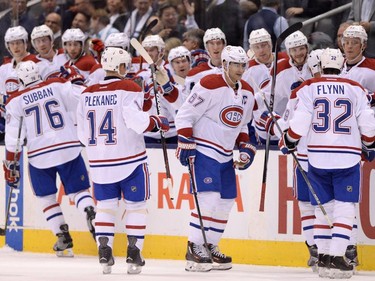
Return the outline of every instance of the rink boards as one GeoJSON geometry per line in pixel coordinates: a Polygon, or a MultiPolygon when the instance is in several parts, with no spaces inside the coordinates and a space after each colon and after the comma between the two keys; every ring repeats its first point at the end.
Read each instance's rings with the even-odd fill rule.
{"type": "MultiPolygon", "coordinates": [[[[283,156],[277,151],[271,151],[269,160],[265,208],[265,212],[259,212],[259,205],[263,168],[264,150],[259,150],[253,164],[248,170],[237,172],[237,184],[239,196],[229,218],[229,222],[220,245],[223,252],[232,256],[235,263],[267,265],[296,266],[305,266],[307,258],[307,250],[302,236],[297,203],[293,198],[292,185],[292,158],[283,156]]],[[[151,177],[151,198],[148,203],[148,218],[147,233],[143,253],[146,258],[183,259],[185,254],[189,219],[190,213],[194,206],[194,199],[189,193],[189,177],[187,168],[181,166],[174,155],[174,149],[168,149],[169,162],[174,184],[173,201],[169,197],[168,191],[163,189],[163,182],[165,171],[162,151],[158,149],[148,149],[151,177]]],[[[18,250],[37,252],[52,252],[52,246],[56,239],[47,228],[41,211],[30,188],[26,161],[23,161],[23,181],[20,189],[15,192],[12,196],[9,229],[6,238],[0,236],[0,247],[6,243],[18,250]]],[[[375,271],[375,191],[373,187],[375,183],[373,172],[375,163],[364,163],[363,168],[363,184],[362,201],[358,209],[358,248],[361,265],[358,269],[375,271]]],[[[73,237],[75,254],[97,255],[96,245],[87,230],[85,219],[79,213],[60,188],[58,198],[73,237]]],[[[123,216],[125,206],[121,202],[117,217],[114,253],[118,256],[125,256],[126,248],[126,237],[123,216]]],[[[8,188],[4,188],[3,180],[0,189],[0,214],[5,214],[6,202],[8,195],[8,188]]],[[[0,215],[0,226],[4,227],[4,215],[0,215]]],[[[2,146],[0,155],[4,160],[4,150],[2,146]]],[[[0,175],[3,179],[3,172],[1,168],[0,175]]]]}

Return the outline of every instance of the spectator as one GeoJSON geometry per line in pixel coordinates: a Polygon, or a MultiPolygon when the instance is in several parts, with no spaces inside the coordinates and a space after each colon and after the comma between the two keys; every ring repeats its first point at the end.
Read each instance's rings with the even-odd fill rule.
{"type": "Polygon", "coordinates": [[[78,28],[82,30],[86,35],[89,33],[90,29],[90,24],[91,16],[88,14],[84,12],[78,12],[75,16],[72,23],[72,28],[78,28]]]}
{"type": "Polygon", "coordinates": [[[77,12],[83,12],[89,15],[93,14],[93,13],[95,9],[93,5],[90,1],[91,0],[74,0],[74,5],[69,8],[69,10],[64,13],[62,17],[63,18],[62,23],[63,21],[63,32],[67,29],[71,28],[73,20],[77,12]]]}
{"type": "Polygon", "coordinates": [[[90,22],[90,31],[91,35],[93,38],[97,38],[103,41],[105,41],[108,36],[109,35],[113,33],[117,33],[120,31],[119,30],[115,28],[110,24],[110,20],[107,13],[104,9],[97,9],[92,16],[90,22]]]}
{"type": "Polygon", "coordinates": [[[198,66],[200,64],[209,60],[209,56],[205,48],[203,41],[203,37],[205,32],[201,29],[191,29],[183,34],[183,46],[185,46],[191,53],[191,63],[192,67],[198,66]]]}
{"type": "Polygon", "coordinates": [[[351,10],[347,20],[349,23],[358,22],[362,26],[363,26],[366,31],[368,35],[367,47],[365,51],[365,56],[372,58],[375,58],[375,12],[374,14],[375,8],[375,1],[367,0],[357,0],[352,2],[351,10]]]}
{"type": "Polygon", "coordinates": [[[54,12],[60,14],[62,13],[61,9],[57,4],[57,0],[41,0],[41,2],[40,6],[36,5],[31,8],[31,14],[32,12],[35,16],[36,21],[38,25],[41,25],[45,23],[45,19],[48,14],[54,12]]]}
{"type": "Polygon", "coordinates": [[[150,17],[154,15],[154,12],[151,6],[152,2],[152,0],[135,0],[135,5],[136,9],[132,12],[130,18],[127,22],[124,29],[124,33],[130,38],[136,38],[138,39],[142,32],[145,28],[150,18],[150,17]]]}
{"type": "MultiPolygon", "coordinates": [[[[36,23],[33,17],[29,13],[27,9],[27,0],[10,0],[11,11],[4,16],[4,17],[0,19],[0,38],[4,38],[6,32],[8,28],[12,26],[19,25],[25,28],[28,34],[31,34],[32,29],[35,27],[36,23]]],[[[9,56],[9,53],[5,47],[4,44],[0,44],[0,61],[2,61],[5,56],[9,56]]]]}
{"type": "Polygon", "coordinates": [[[272,44],[274,47],[277,38],[288,26],[287,20],[283,17],[278,14],[277,11],[280,5],[280,0],[261,0],[263,8],[255,14],[249,17],[249,18],[245,24],[244,29],[243,45],[246,52],[249,48],[249,44],[248,39],[250,34],[252,30],[263,28],[271,35],[272,44]]]}
{"type": "Polygon", "coordinates": [[[208,17],[207,28],[219,27],[226,35],[227,43],[229,45],[240,46],[242,41],[244,22],[238,1],[236,0],[225,0],[222,4],[214,6],[208,12],[208,17]]]}
{"type": "Polygon", "coordinates": [[[61,16],[57,13],[54,12],[47,15],[45,20],[45,24],[53,31],[53,35],[54,39],[53,46],[57,49],[63,48],[62,47],[62,43],[61,39],[62,33],[62,25],[61,16]]]}
{"type": "Polygon", "coordinates": [[[169,52],[172,49],[178,47],[182,45],[182,41],[179,38],[173,37],[169,38],[165,41],[164,59],[167,61],[169,52]]]}
{"type": "Polygon", "coordinates": [[[110,25],[120,31],[123,31],[128,20],[130,16],[130,13],[126,11],[125,4],[124,6],[124,1],[118,0],[106,0],[107,4],[106,7],[108,12],[108,16],[110,21],[110,25]]]}
{"type": "Polygon", "coordinates": [[[344,52],[342,44],[342,40],[344,31],[351,25],[351,24],[347,22],[343,22],[339,27],[337,33],[336,42],[337,46],[341,51],[344,55],[344,52]]]}

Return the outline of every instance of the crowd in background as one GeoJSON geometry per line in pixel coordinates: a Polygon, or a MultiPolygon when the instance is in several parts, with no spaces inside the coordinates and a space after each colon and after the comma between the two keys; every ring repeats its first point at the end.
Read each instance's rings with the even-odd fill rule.
{"type": "MultiPolygon", "coordinates": [[[[317,0],[313,1],[301,0],[266,1],[256,0],[206,0],[202,1],[192,0],[62,0],[41,0],[40,4],[27,8],[27,0],[15,0],[7,1],[1,0],[0,5],[0,10],[11,9],[0,21],[0,37],[4,37],[6,30],[17,23],[25,28],[30,35],[33,28],[44,23],[50,27],[55,34],[55,47],[61,47],[60,35],[67,29],[74,27],[80,28],[86,34],[93,38],[105,39],[110,33],[117,32],[129,31],[129,25],[141,19],[135,18],[134,11],[138,11],[147,15],[147,19],[151,16],[161,19],[151,32],[154,34],[159,34],[165,41],[169,39],[174,46],[180,44],[185,31],[194,28],[206,29],[218,26],[226,35],[228,45],[242,46],[246,49],[243,43],[247,41],[244,31],[247,20],[261,8],[262,2],[269,4],[275,2],[280,2],[278,6],[278,13],[287,20],[289,25],[297,21],[302,21],[318,15],[352,1],[349,0],[317,0]]],[[[301,30],[309,37],[310,43],[323,47],[331,45],[335,42],[337,29],[342,22],[348,20],[349,9],[335,16],[305,27],[301,30]]],[[[0,45],[0,60],[8,54],[5,46],[0,45]]],[[[132,35],[136,37],[133,30],[132,35]]]]}

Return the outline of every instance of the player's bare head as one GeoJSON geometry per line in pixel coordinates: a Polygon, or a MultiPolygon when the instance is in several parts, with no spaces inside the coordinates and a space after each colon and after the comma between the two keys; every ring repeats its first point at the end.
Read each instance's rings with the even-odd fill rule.
{"type": "Polygon", "coordinates": [[[101,57],[101,61],[102,67],[106,72],[108,77],[109,76],[114,76],[125,77],[131,66],[131,57],[128,52],[120,48],[116,47],[107,47],[103,52],[101,57]]]}
{"type": "Polygon", "coordinates": [[[270,34],[263,28],[259,29],[257,29],[252,31],[249,36],[249,40],[250,48],[254,54],[255,58],[261,63],[268,63],[273,60],[272,59],[272,42],[270,34]]]}
{"type": "Polygon", "coordinates": [[[71,60],[76,60],[80,58],[83,54],[84,52],[84,46],[86,38],[86,36],[80,29],[76,28],[71,28],[73,29],[67,29],[62,36],[62,42],[65,53],[68,55],[71,60]]]}
{"type": "Polygon", "coordinates": [[[229,78],[229,82],[234,84],[241,79],[243,74],[247,68],[249,59],[246,53],[242,47],[236,46],[231,46],[229,45],[224,48],[221,54],[221,59],[223,68],[227,78],[229,78]]]}
{"type": "Polygon", "coordinates": [[[165,43],[162,38],[158,35],[149,35],[142,41],[142,45],[156,64],[161,61],[164,55],[165,45],[165,43]]]}
{"type": "Polygon", "coordinates": [[[217,28],[210,28],[212,29],[207,29],[204,35],[203,40],[205,48],[208,52],[211,58],[211,60],[220,60],[221,53],[223,49],[226,45],[227,43],[225,34],[223,33],[221,29],[217,28]]]}
{"type": "Polygon", "coordinates": [[[336,75],[340,74],[344,62],[344,58],[340,50],[338,49],[334,49],[328,48],[324,50],[323,51],[320,58],[321,62],[321,67],[324,74],[336,74],[336,75]]]}
{"type": "Polygon", "coordinates": [[[292,63],[297,66],[302,66],[306,61],[308,53],[308,40],[306,36],[300,31],[296,31],[290,35],[285,39],[285,46],[292,63]]]}
{"type": "Polygon", "coordinates": [[[32,45],[37,52],[42,56],[49,53],[52,50],[53,46],[54,37],[53,32],[47,25],[39,25],[41,26],[37,26],[32,30],[31,37],[31,41],[32,45]]]}
{"type": "Polygon", "coordinates": [[[5,45],[10,54],[14,57],[23,57],[27,54],[27,50],[28,34],[25,28],[21,26],[14,26],[16,27],[12,27],[8,28],[5,34],[4,39],[5,45]]]}
{"type": "Polygon", "coordinates": [[[351,25],[343,32],[342,43],[343,49],[346,57],[349,63],[355,63],[362,58],[362,54],[366,48],[367,44],[368,36],[364,28],[360,25],[351,25]]]}
{"type": "Polygon", "coordinates": [[[128,51],[129,47],[129,41],[130,43],[129,37],[124,33],[120,32],[118,33],[112,33],[106,38],[105,42],[105,46],[108,47],[118,47],[128,51]]]}
{"type": "Polygon", "coordinates": [[[193,29],[186,31],[183,35],[183,44],[187,49],[191,51],[197,49],[204,49],[203,38],[205,33],[204,30],[200,29],[196,28],[198,29],[193,29]]]}
{"type": "Polygon", "coordinates": [[[36,82],[41,81],[41,78],[39,70],[37,64],[32,61],[26,61],[24,62],[20,62],[17,67],[17,76],[20,83],[25,87],[30,86],[30,85],[35,83],[36,82]]]}
{"type": "Polygon", "coordinates": [[[344,52],[343,50],[342,43],[342,39],[344,31],[352,24],[347,22],[346,22],[342,22],[344,23],[341,23],[337,31],[337,34],[336,39],[337,45],[340,49],[343,53],[344,52]]]}

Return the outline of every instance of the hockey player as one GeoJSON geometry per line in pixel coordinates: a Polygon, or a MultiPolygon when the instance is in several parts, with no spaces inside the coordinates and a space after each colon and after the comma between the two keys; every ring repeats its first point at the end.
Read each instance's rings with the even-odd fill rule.
{"type": "MultiPolygon", "coordinates": [[[[157,106],[155,98],[154,86],[153,82],[157,83],[157,90],[159,91],[160,113],[168,118],[170,126],[170,130],[165,135],[167,143],[177,143],[177,134],[174,123],[176,111],[181,105],[182,97],[179,93],[174,84],[174,82],[167,70],[169,64],[163,59],[165,47],[165,44],[162,38],[158,35],[149,35],[142,41],[142,45],[153,60],[156,71],[155,75],[156,81],[153,81],[151,66],[138,72],[137,76],[142,78],[146,86],[145,93],[149,92],[148,97],[146,94],[145,98],[148,99],[149,107],[143,109],[153,115],[157,114],[157,106]]],[[[159,132],[146,132],[145,135],[146,142],[156,143],[160,143],[161,139],[161,136],[159,132]]]]}
{"type": "MultiPolygon", "coordinates": [[[[321,56],[322,78],[314,78],[303,83],[295,92],[298,102],[293,118],[289,121],[289,129],[284,132],[279,143],[279,147],[284,154],[294,151],[301,136],[307,136],[308,158],[308,177],[319,200],[327,213],[326,217],[319,207],[315,209],[316,220],[314,227],[314,236],[318,247],[319,257],[318,268],[320,277],[341,278],[350,278],[353,273],[353,267],[343,258],[351,235],[356,205],[359,201],[360,187],[360,165],[362,144],[370,147],[374,145],[375,135],[375,120],[373,111],[370,109],[365,90],[356,82],[338,77],[344,61],[341,52],[337,49],[326,49],[321,56]],[[332,230],[330,226],[327,216],[332,222],[332,230]]],[[[318,205],[315,199],[311,196],[312,205],[318,205]]]]}
{"type": "Polygon", "coordinates": [[[58,50],[54,49],[53,43],[54,41],[54,36],[52,30],[46,25],[35,26],[32,31],[31,36],[31,41],[32,45],[37,52],[38,53],[37,57],[39,61],[37,64],[40,71],[41,76],[43,80],[47,80],[48,78],[57,77],[60,75],[60,68],[67,62],[67,58],[64,53],[62,49],[58,50]]]}
{"type": "Polygon", "coordinates": [[[205,48],[209,54],[210,60],[206,62],[200,64],[189,71],[188,75],[185,81],[186,88],[189,94],[192,87],[196,84],[205,76],[211,74],[222,74],[221,53],[223,49],[227,44],[225,35],[220,28],[211,28],[211,29],[207,29],[204,35],[203,40],[205,48]]]}
{"type": "Polygon", "coordinates": [[[124,78],[131,62],[130,56],[126,51],[119,48],[107,47],[102,55],[102,65],[106,73],[105,79],[98,84],[88,87],[81,96],[77,111],[78,133],[79,139],[86,147],[90,169],[90,173],[94,186],[95,198],[97,199],[96,234],[100,264],[102,264],[104,274],[110,273],[115,260],[112,253],[115,228],[115,221],[118,202],[123,195],[126,209],[125,225],[128,241],[127,256],[128,274],[136,274],[140,273],[145,262],[141,254],[145,236],[147,208],[146,203],[150,196],[149,177],[145,144],[143,137],[143,131],[167,131],[169,127],[167,119],[163,116],[150,115],[142,111],[143,95],[140,87],[132,81],[124,78]]]}
{"type": "Polygon", "coordinates": [[[65,53],[69,59],[64,66],[67,67],[74,66],[85,79],[85,84],[88,86],[94,84],[98,81],[104,76],[104,72],[101,68],[100,64],[96,61],[94,57],[85,53],[85,46],[86,36],[80,29],[76,28],[67,29],[62,36],[62,42],[65,53]]]}
{"type": "Polygon", "coordinates": [[[191,54],[189,50],[186,47],[182,46],[177,46],[179,47],[172,48],[168,54],[169,69],[173,76],[175,74],[182,78],[186,78],[191,68],[191,54]]]}
{"type": "Polygon", "coordinates": [[[6,128],[5,145],[7,150],[6,159],[4,163],[5,178],[8,184],[16,186],[20,179],[20,173],[19,154],[14,155],[20,123],[20,118],[23,117],[21,140],[27,139],[27,153],[29,164],[29,173],[32,189],[38,200],[38,204],[42,207],[45,218],[49,227],[58,238],[53,248],[59,257],[65,254],[72,256],[73,243],[60,206],[56,199],[57,188],[56,183],[56,177],[58,173],[63,184],[65,192],[76,205],[79,211],[86,216],[90,232],[95,236],[95,230],[93,224],[95,217],[94,202],[88,190],[90,184],[84,161],[81,155],[81,145],[77,137],[76,127],[72,118],[75,112],[78,99],[83,87],[75,86],[67,81],[60,78],[52,78],[47,81],[43,82],[37,65],[31,61],[19,63],[17,71],[19,81],[25,89],[18,92],[11,97],[6,106],[6,128]]]}
{"type": "Polygon", "coordinates": [[[226,270],[232,267],[232,258],[220,252],[218,245],[226,226],[232,206],[237,195],[236,189],[235,168],[242,170],[246,169],[252,164],[257,149],[249,143],[249,139],[247,125],[251,120],[253,112],[257,107],[251,87],[241,78],[247,66],[248,58],[242,47],[225,46],[221,54],[224,73],[208,75],[195,85],[187,99],[178,111],[176,118],[176,126],[178,130],[178,146],[176,155],[183,166],[195,166],[191,169],[194,176],[198,194],[198,200],[208,244],[205,248],[198,215],[195,209],[191,214],[186,257],[187,263],[185,269],[189,271],[208,271],[212,269],[226,270]],[[240,156],[238,161],[233,162],[233,150],[236,144],[239,148],[240,156]]]}

